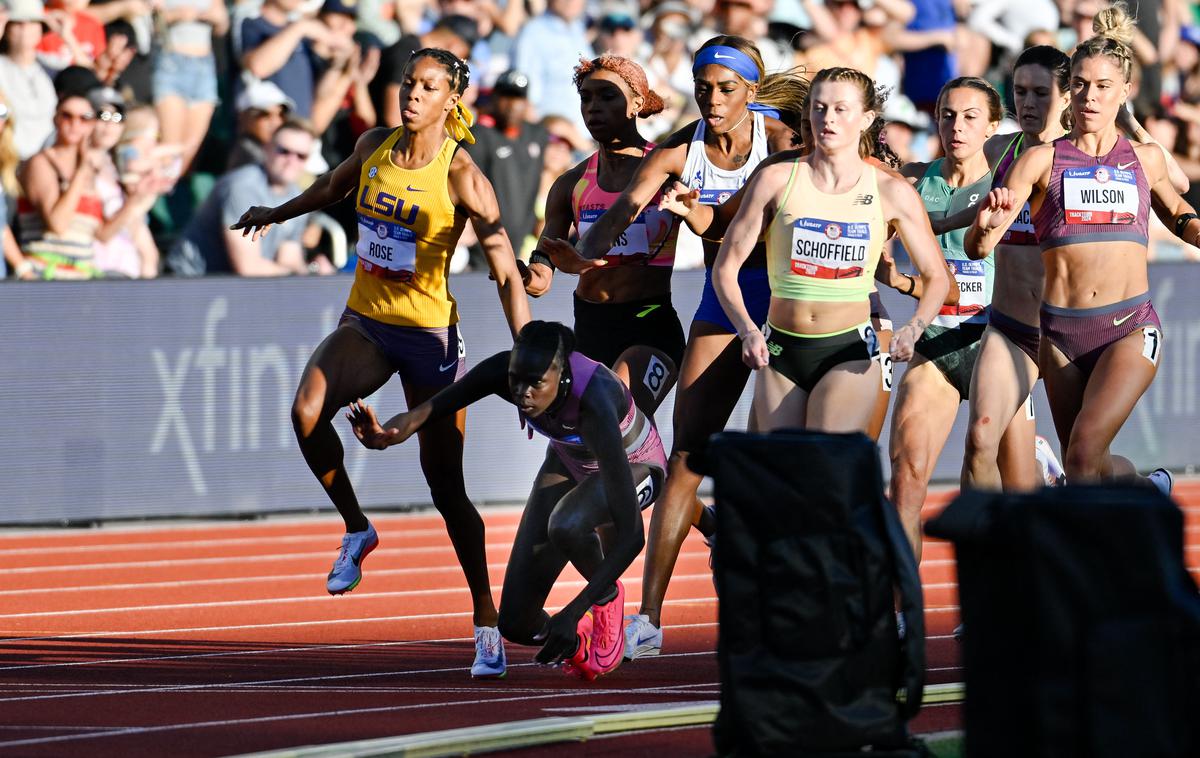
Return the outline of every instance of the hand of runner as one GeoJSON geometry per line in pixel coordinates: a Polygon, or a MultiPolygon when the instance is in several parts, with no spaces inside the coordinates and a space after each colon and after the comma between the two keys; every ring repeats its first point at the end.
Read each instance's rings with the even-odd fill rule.
{"type": "Polygon", "coordinates": [[[657,209],[671,212],[681,217],[687,217],[699,203],[699,190],[690,188],[676,180],[671,187],[663,191],[657,209]]]}
{"type": "Polygon", "coordinates": [[[542,631],[535,635],[534,640],[544,643],[542,647],[535,655],[535,661],[544,664],[557,665],[570,658],[575,654],[578,644],[577,630],[579,619],[565,609],[550,617],[542,631]]]}
{"type": "Polygon", "coordinates": [[[251,241],[255,241],[266,234],[274,222],[272,218],[274,208],[262,206],[252,206],[234,224],[230,226],[230,230],[242,230],[244,236],[251,233],[251,241]]]}
{"type": "Polygon", "coordinates": [[[998,187],[990,191],[985,201],[980,205],[976,222],[979,227],[985,231],[1000,227],[1005,223],[1007,216],[1015,204],[1015,196],[1011,189],[1004,187],[998,187]]]}
{"type": "Polygon", "coordinates": [[[380,424],[372,407],[360,399],[350,404],[346,417],[350,422],[356,438],[367,448],[381,450],[403,441],[404,438],[400,429],[393,427],[385,430],[380,424]]]}
{"type": "Polygon", "coordinates": [[[542,241],[540,249],[548,255],[556,268],[566,273],[578,275],[606,265],[607,261],[603,259],[588,259],[581,256],[574,246],[561,239],[547,239],[542,241]]]}
{"type": "Polygon", "coordinates": [[[911,359],[914,353],[915,343],[922,333],[922,327],[910,321],[894,331],[890,342],[889,353],[893,362],[905,362],[911,359]]]}
{"type": "Polygon", "coordinates": [[[759,329],[753,329],[742,338],[742,358],[745,364],[753,370],[758,370],[768,365],[769,355],[765,337],[759,329]]]}

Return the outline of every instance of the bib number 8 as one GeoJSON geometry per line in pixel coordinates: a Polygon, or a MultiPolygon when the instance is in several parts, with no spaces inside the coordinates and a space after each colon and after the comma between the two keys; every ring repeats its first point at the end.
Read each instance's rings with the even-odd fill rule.
{"type": "Polygon", "coordinates": [[[665,385],[668,373],[666,365],[656,356],[652,355],[648,364],[647,369],[643,378],[643,383],[651,392],[653,397],[657,399],[662,390],[665,385]]]}

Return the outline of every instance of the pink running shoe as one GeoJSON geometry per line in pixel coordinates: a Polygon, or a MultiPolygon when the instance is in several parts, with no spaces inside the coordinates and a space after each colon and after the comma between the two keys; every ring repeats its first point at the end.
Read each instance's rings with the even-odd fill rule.
{"type": "Polygon", "coordinates": [[[590,680],[594,679],[585,668],[585,664],[589,657],[593,630],[593,618],[591,609],[588,609],[580,620],[577,627],[578,646],[574,655],[569,660],[562,662],[562,670],[567,676],[579,679],[590,680]]]}
{"type": "Polygon", "coordinates": [[[621,663],[625,649],[624,622],[624,601],[625,593],[621,581],[616,581],[617,595],[604,605],[592,605],[593,626],[591,638],[590,655],[581,665],[584,670],[591,673],[590,680],[611,672],[621,663]]]}

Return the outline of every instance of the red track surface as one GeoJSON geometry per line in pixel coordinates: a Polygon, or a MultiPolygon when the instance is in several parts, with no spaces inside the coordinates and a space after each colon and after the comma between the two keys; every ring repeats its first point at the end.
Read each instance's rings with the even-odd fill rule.
{"type": "MultiPolygon", "coordinates": [[[[0,533],[0,756],[214,756],[321,743],[330,743],[558,715],[576,715],[717,700],[719,691],[716,661],[716,604],[704,545],[694,534],[685,545],[665,607],[666,643],[663,656],[626,664],[597,684],[582,684],[530,663],[533,650],[510,646],[508,678],[497,682],[473,682],[466,673],[472,654],[469,601],[448,540],[436,514],[379,516],[375,521],[383,540],[366,564],[365,579],[355,592],[337,599],[324,593],[323,579],[339,545],[340,522],[325,518],[0,533]]],[[[962,680],[951,631],[957,622],[957,599],[950,546],[931,541],[922,568],[927,602],[929,682],[962,680]]],[[[582,748],[590,755],[706,754],[712,748],[707,727],[592,740],[582,748]]],[[[489,561],[497,597],[519,512],[509,509],[486,511],[489,561]]],[[[1179,483],[1176,499],[1188,504],[1188,564],[1200,576],[1200,483],[1179,483]]],[[[926,707],[913,726],[918,732],[958,728],[958,706],[926,707]]],[[[575,595],[582,583],[570,573],[549,600],[555,607],[575,595]]],[[[641,560],[625,576],[630,613],[637,606],[641,560]]],[[[931,499],[930,510],[945,504],[945,494],[931,499]]]]}

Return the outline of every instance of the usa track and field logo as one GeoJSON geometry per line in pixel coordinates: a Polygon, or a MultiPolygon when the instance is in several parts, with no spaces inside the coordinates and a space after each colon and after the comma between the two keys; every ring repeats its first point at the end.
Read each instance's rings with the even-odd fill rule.
{"type": "Polygon", "coordinates": [[[832,240],[838,239],[842,234],[842,230],[839,225],[831,223],[826,226],[824,232],[826,237],[832,240]]]}

